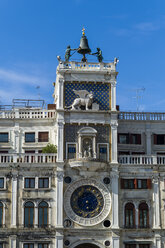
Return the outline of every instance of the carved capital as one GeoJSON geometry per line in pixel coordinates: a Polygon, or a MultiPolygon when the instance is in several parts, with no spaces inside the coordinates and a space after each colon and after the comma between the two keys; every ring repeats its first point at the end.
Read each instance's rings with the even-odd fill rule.
{"type": "Polygon", "coordinates": [[[111,85],[112,87],[116,87],[116,81],[112,80],[114,81],[111,81],[111,85]]]}
{"type": "Polygon", "coordinates": [[[64,126],[65,122],[60,122],[59,120],[58,125],[58,127],[63,128],[64,128],[64,126]]]}
{"type": "Polygon", "coordinates": [[[19,136],[19,135],[21,131],[19,130],[14,130],[15,135],[18,136],[19,136]]]}
{"type": "Polygon", "coordinates": [[[16,181],[18,177],[18,175],[16,174],[12,174],[12,177],[13,181],[16,181]]]}
{"type": "Polygon", "coordinates": [[[111,121],[111,125],[110,123],[112,129],[117,129],[118,125],[118,124],[117,120],[115,120],[111,121]]]}
{"type": "Polygon", "coordinates": [[[112,172],[110,177],[112,178],[110,179],[118,179],[119,178],[119,174],[114,172],[112,172]]]}
{"type": "Polygon", "coordinates": [[[64,82],[64,78],[60,77],[58,81],[59,81],[60,84],[63,84],[64,82]]]}
{"type": "Polygon", "coordinates": [[[160,180],[159,176],[153,176],[152,182],[155,184],[158,184],[159,182],[159,178],[160,180]]]}
{"type": "Polygon", "coordinates": [[[59,182],[63,181],[64,174],[61,170],[61,172],[57,172],[57,177],[58,181],[61,181],[59,182]]]}

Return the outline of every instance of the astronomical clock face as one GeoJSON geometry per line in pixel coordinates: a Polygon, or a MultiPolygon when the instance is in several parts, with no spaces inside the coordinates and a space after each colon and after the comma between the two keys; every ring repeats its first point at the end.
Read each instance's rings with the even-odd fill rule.
{"type": "Polygon", "coordinates": [[[102,211],[104,204],[104,199],[102,194],[96,187],[89,185],[83,185],[85,186],[78,187],[73,193],[70,200],[70,204],[75,214],[81,217],[86,218],[92,218],[96,216],[102,211]]]}
{"type": "Polygon", "coordinates": [[[98,182],[94,180],[81,180],[74,183],[68,187],[65,193],[64,198],[64,204],[65,211],[69,218],[80,225],[89,226],[98,224],[106,218],[110,211],[111,205],[111,199],[109,191],[103,184],[98,182]]]}

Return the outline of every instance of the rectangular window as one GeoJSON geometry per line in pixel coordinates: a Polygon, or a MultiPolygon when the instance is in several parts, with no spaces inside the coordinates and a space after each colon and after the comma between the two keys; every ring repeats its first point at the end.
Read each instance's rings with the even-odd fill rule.
{"type": "Polygon", "coordinates": [[[0,133],[0,142],[3,143],[7,143],[8,141],[8,133],[0,133]]]}
{"type": "Polygon", "coordinates": [[[39,178],[39,183],[38,184],[39,188],[49,188],[49,178],[39,178]]]}
{"type": "Polygon", "coordinates": [[[48,248],[48,243],[39,243],[38,246],[38,248],[48,248]]]}
{"type": "Polygon", "coordinates": [[[46,132],[39,132],[38,135],[38,142],[48,142],[48,134],[50,133],[46,132]]]}
{"type": "Polygon", "coordinates": [[[141,144],[141,134],[137,134],[125,133],[121,134],[123,133],[120,134],[119,132],[118,137],[118,143],[121,144],[141,144]]]}
{"type": "Polygon", "coordinates": [[[131,136],[130,143],[133,144],[141,144],[141,134],[131,134],[131,136]]]}
{"type": "Polygon", "coordinates": [[[35,142],[35,133],[34,132],[32,133],[25,133],[25,141],[26,143],[31,142],[35,142]]]}
{"type": "Polygon", "coordinates": [[[136,244],[125,244],[125,248],[136,248],[136,244]]]}
{"type": "Polygon", "coordinates": [[[134,189],[135,188],[134,179],[121,179],[121,188],[126,189],[134,189]]]}
{"type": "Polygon", "coordinates": [[[32,243],[26,243],[25,245],[24,243],[24,248],[34,248],[34,244],[32,243]]]}
{"type": "Polygon", "coordinates": [[[147,189],[148,187],[147,183],[147,179],[137,179],[137,188],[140,189],[147,189]]]}
{"type": "Polygon", "coordinates": [[[152,184],[151,179],[121,179],[121,188],[124,189],[150,189],[152,188],[152,184]]]}
{"type": "Polygon", "coordinates": [[[35,178],[25,178],[24,185],[25,188],[35,188],[35,178]]]}
{"type": "Polygon", "coordinates": [[[4,188],[4,178],[0,178],[0,188],[4,188]]]}
{"type": "Polygon", "coordinates": [[[129,144],[129,134],[128,133],[126,134],[118,134],[118,143],[121,144],[129,144]]]}
{"type": "Polygon", "coordinates": [[[165,143],[165,135],[163,134],[154,134],[154,144],[157,145],[164,145],[165,143]]]}
{"type": "Polygon", "coordinates": [[[0,243],[0,248],[3,248],[3,243],[0,243]]]}
{"type": "Polygon", "coordinates": [[[150,248],[150,244],[139,244],[139,248],[150,248]]]}
{"type": "Polygon", "coordinates": [[[68,144],[68,159],[72,159],[76,158],[76,144],[68,144]]]}
{"type": "Polygon", "coordinates": [[[107,145],[99,145],[99,159],[103,161],[107,161],[107,145]]]}

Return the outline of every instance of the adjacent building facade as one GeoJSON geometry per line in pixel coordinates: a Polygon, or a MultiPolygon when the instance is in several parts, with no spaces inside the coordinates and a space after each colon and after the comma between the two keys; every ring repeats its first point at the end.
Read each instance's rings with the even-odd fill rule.
{"type": "Polygon", "coordinates": [[[146,113],[120,112],[116,107],[116,82],[117,78],[116,59],[112,63],[64,62],[59,59],[56,81],[54,85],[54,104],[50,105],[48,109],[33,107],[15,107],[10,110],[0,110],[0,248],[60,248],[64,247],[73,248],[101,248],[105,247],[120,248],[164,248],[165,238],[165,122],[165,113],[146,113]],[[49,143],[57,145],[57,153],[42,153],[42,149],[49,143]]]}

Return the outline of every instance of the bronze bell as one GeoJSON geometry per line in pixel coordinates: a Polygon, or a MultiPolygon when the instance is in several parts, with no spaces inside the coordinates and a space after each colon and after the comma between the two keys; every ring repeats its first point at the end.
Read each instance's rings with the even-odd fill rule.
{"type": "Polygon", "coordinates": [[[83,37],[82,35],[80,42],[80,45],[77,52],[83,55],[82,62],[86,62],[87,60],[85,56],[85,54],[89,54],[91,51],[91,50],[88,45],[88,41],[85,35],[83,33],[83,37]]]}

